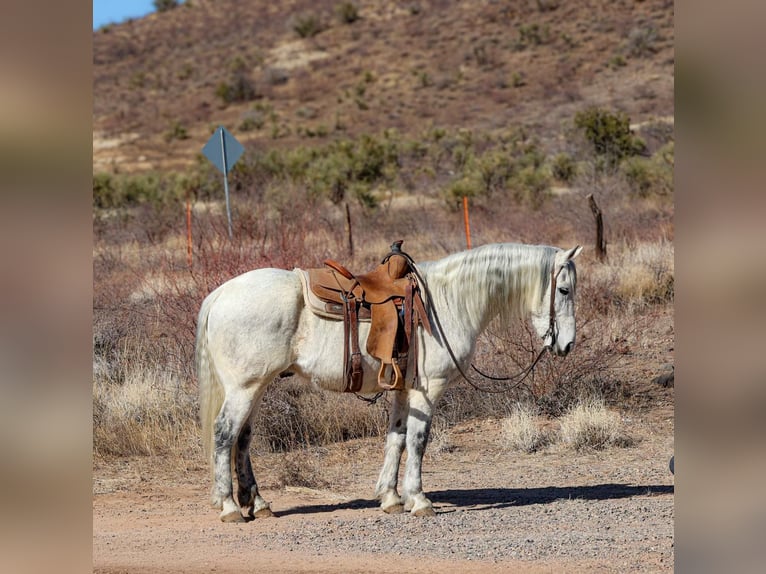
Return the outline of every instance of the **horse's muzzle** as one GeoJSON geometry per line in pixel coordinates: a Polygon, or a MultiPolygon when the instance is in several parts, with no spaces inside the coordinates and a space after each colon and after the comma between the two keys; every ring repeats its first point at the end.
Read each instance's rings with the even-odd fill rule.
{"type": "Polygon", "coordinates": [[[571,341],[563,348],[558,345],[552,346],[547,346],[548,349],[553,353],[558,356],[563,357],[569,354],[569,353],[574,347],[574,343],[575,342],[571,341]]]}

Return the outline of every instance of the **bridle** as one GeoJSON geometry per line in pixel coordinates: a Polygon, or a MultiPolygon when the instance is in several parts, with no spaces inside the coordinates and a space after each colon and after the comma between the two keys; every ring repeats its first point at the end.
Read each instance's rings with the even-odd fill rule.
{"type": "MultiPolygon", "coordinates": [[[[549,322],[548,329],[542,337],[543,341],[550,335],[551,339],[550,343],[544,346],[537,355],[533,362],[525,369],[514,375],[506,377],[498,377],[486,374],[471,363],[472,369],[480,375],[490,380],[497,381],[513,381],[519,379],[513,385],[497,390],[492,390],[480,387],[468,378],[459,365],[449,345],[445,339],[445,345],[455,365],[462,376],[471,386],[480,391],[488,393],[493,393],[497,394],[507,392],[516,388],[521,385],[534,368],[546,351],[552,349],[557,340],[556,323],[555,298],[557,285],[557,278],[559,274],[567,264],[565,263],[560,266],[554,266],[551,271],[550,288],[549,313],[549,322]]],[[[440,332],[444,339],[444,335],[439,324],[440,332]]]]}
{"type": "Polygon", "coordinates": [[[465,381],[474,388],[482,392],[498,394],[510,391],[520,386],[529,375],[546,351],[552,349],[557,340],[556,325],[555,298],[556,294],[557,277],[567,263],[552,268],[550,282],[549,321],[548,329],[542,337],[544,341],[550,334],[551,342],[542,348],[532,363],[525,369],[514,375],[506,377],[497,377],[485,374],[471,362],[471,367],[480,375],[490,380],[497,381],[516,381],[515,383],[498,390],[487,389],[479,386],[468,377],[460,365],[446,337],[436,310],[432,304],[433,300],[429,289],[414,261],[406,253],[402,252],[410,264],[427,297],[427,304],[446,349],[456,368],[465,381]]]}

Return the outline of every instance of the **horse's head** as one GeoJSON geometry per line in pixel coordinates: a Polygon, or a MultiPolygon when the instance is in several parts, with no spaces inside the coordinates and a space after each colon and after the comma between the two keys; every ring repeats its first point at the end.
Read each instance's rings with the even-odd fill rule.
{"type": "Polygon", "coordinates": [[[532,322],[538,334],[544,341],[544,345],[557,355],[565,356],[574,348],[576,331],[575,312],[576,269],[573,259],[581,252],[582,248],[578,246],[569,250],[561,250],[556,253],[553,266],[546,290],[542,298],[538,312],[532,314],[532,322]]]}

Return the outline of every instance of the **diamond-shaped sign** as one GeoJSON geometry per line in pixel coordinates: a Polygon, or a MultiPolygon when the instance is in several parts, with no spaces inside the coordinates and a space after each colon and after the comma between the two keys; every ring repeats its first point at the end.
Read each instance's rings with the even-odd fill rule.
{"type": "Polygon", "coordinates": [[[244,147],[237,141],[235,137],[221,125],[214,133],[203,148],[202,152],[215,166],[218,170],[225,174],[228,173],[244,151],[244,147]]]}

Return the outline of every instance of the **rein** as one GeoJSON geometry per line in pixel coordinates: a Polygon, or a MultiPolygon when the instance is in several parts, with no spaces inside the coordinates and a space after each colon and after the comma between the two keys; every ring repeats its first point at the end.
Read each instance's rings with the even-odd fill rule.
{"type": "Polygon", "coordinates": [[[493,394],[498,394],[508,392],[520,386],[532,371],[546,350],[552,348],[556,341],[556,333],[555,324],[556,320],[555,307],[556,279],[563,266],[551,270],[549,313],[549,328],[543,336],[544,340],[550,333],[551,343],[543,347],[529,367],[512,376],[504,377],[497,377],[485,374],[471,363],[471,367],[480,375],[490,380],[499,381],[513,381],[520,377],[522,377],[512,385],[498,390],[487,389],[479,386],[468,377],[460,365],[446,337],[436,310],[431,303],[432,297],[428,286],[414,262],[408,254],[400,252],[408,261],[427,296],[429,306],[435,322],[449,355],[458,371],[465,381],[475,389],[482,392],[493,394]]]}

